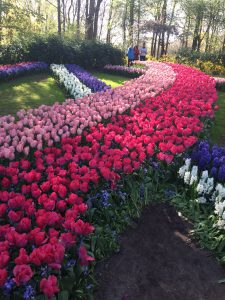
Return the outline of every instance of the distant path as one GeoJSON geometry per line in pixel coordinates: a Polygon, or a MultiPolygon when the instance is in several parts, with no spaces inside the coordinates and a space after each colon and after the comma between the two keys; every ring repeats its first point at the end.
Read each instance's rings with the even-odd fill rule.
{"type": "Polygon", "coordinates": [[[151,205],[145,210],[142,216],[137,222],[135,229],[130,229],[121,237],[121,252],[102,263],[97,266],[96,271],[95,278],[99,280],[100,286],[94,299],[97,300],[221,300],[225,299],[225,285],[217,283],[219,279],[225,278],[225,270],[217,262],[215,258],[211,257],[209,252],[200,249],[188,238],[188,232],[190,225],[179,218],[174,208],[167,205],[162,204],[160,205],[151,205]]]}

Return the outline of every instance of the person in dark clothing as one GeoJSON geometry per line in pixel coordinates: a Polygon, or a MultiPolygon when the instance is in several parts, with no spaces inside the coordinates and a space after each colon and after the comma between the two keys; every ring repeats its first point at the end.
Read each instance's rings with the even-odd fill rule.
{"type": "Polygon", "coordinates": [[[128,49],[127,53],[128,59],[128,67],[130,67],[131,66],[134,59],[134,49],[131,45],[128,49]]]}
{"type": "Polygon", "coordinates": [[[139,60],[139,53],[140,55],[139,49],[137,44],[134,48],[134,60],[139,60]]]}

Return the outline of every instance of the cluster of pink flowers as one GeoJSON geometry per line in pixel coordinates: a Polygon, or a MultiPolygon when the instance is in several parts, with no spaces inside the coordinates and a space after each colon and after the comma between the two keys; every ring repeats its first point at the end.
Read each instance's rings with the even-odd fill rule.
{"type": "Polygon", "coordinates": [[[132,75],[137,76],[144,74],[145,74],[146,70],[141,68],[136,68],[132,67],[132,68],[124,66],[116,65],[106,65],[104,68],[105,71],[110,72],[122,74],[128,74],[132,75]]]}
{"type": "Polygon", "coordinates": [[[148,70],[145,75],[133,80],[129,81],[123,86],[90,95],[76,100],[70,99],[66,100],[63,104],[56,103],[52,106],[43,105],[36,109],[22,110],[17,113],[18,121],[12,116],[4,116],[0,118],[0,158],[5,158],[10,160],[14,160],[17,153],[21,153],[27,156],[32,148],[40,150],[47,146],[52,146],[55,142],[59,142],[63,138],[82,133],[85,127],[90,126],[96,126],[97,123],[116,115],[124,113],[128,109],[133,108],[142,101],[150,97],[154,97],[165,89],[171,87],[176,77],[172,67],[165,64],[152,62],[148,64],[148,70]]]}
{"type": "MultiPolygon", "coordinates": [[[[99,123],[83,131],[82,136],[78,135],[71,137],[63,136],[59,148],[51,146],[35,151],[32,162],[23,159],[0,166],[0,225],[0,286],[4,286],[8,276],[13,279],[18,287],[32,281],[34,273],[40,277],[39,292],[43,292],[49,299],[60,290],[57,284],[57,275],[63,267],[63,260],[71,258],[71,247],[77,246],[80,265],[87,265],[94,258],[89,256],[83,244],[79,244],[80,238],[89,234],[95,229],[88,223],[83,221],[81,217],[88,207],[83,201],[86,195],[93,187],[107,181],[113,189],[123,174],[129,174],[139,169],[142,163],[148,158],[155,157],[170,164],[173,160],[175,155],[179,155],[196,142],[198,135],[203,127],[203,120],[214,116],[214,103],[217,98],[214,79],[196,70],[179,65],[172,65],[165,68],[170,76],[169,80],[154,86],[154,92],[148,72],[139,80],[135,80],[121,88],[120,97],[114,99],[112,90],[110,94],[113,102],[125,99],[133,99],[124,103],[130,106],[129,114],[116,115],[117,111],[107,116],[112,118],[108,124],[99,123]],[[49,273],[48,278],[41,278],[40,269],[47,266],[49,273]],[[158,94],[162,89],[169,86],[174,79],[175,72],[177,77],[172,87],[162,93],[158,94]],[[134,102],[136,95],[139,100],[134,102]],[[173,68],[174,72],[169,72],[173,68]],[[147,88],[149,82],[150,88],[147,88]]],[[[96,99],[85,97],[84,102],[80,98],[80,112],[83,113],[83,107],[87,109],[86,103],[87,99],[96,99]]],[[[108,105],[112,102],[102,102],[107,114],[108,105]]],[[[154,66],[157,73],[161,67],[157,62],[154,66]]],[[[25,124],[29,122],[29,114],[25,124]]],[[[103,97],[104,93],[96,95],[103,97]]],[[[60,121],[56,118],[54,124],[60,121]]]]}

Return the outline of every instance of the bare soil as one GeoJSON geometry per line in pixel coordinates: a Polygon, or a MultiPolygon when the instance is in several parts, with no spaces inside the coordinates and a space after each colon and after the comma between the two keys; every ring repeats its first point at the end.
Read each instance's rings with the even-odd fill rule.
{"type": "Polygon", "coordinates": [[[95,300],[225,300],[225,284],[219,284],[218,280],[225,278],[225,270],[208,251],[200,249],[190,238],[189,233],[191,228],[191,224],[179,217],[176,211],[173,207],[166,204],[159,205],[152,205],[145,209],[140,219],[135,222],[133,228],[129,228],[121,237],[121,251],[105,261],[98,264],[95,273],[95,277],[99,283],[99,287],[96,292],[95,296],[95,300]]]}

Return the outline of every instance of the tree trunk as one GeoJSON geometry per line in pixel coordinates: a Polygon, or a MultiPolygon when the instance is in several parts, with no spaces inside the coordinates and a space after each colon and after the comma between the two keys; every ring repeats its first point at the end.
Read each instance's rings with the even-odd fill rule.
{"type": "Polygon", "coordinates": [[[138,5],[137,20],[137,45],[139,45],[140,39],[140,28],[141,12],[141,0],[138,0],[138,5]]]}
{"type": "Polygon", "coordinates": [[[2,19],[3,5],[2,0],[0,0],[0,45],[1,45],[3,37],[2,36],[2,24],[3,26],[2,22],[3,23],[2,19]]]}
{"type": "Polygon", "coordinates": [[[188,19],[188,24],[186,34],[185,46],[187,49],[188,46],[189,34],[191,22],[190,21],[190,16],[188,19]]]}
{"type": "Polygon", "coordinates": [[[88,0],[86,0],[86,22],[85,35],[86,39],[91,40],[93,39],[94,22],[95,8],[95,0],[90,0],[89,4],[88,5],[88,0]]]}
{"type": "Polygon", "coordinates": [[[225,34],[224,37],[222,47],[222,53],[225,53],[225,34]]]}
{"type": "Polygon", "coordinates": [[[158,36],[158,32],[156,32],[155,35],[155,39],[153,49],[153,56],[156,57],[157,44],[158,36]]]}
{"type": "Polygon", "coordinates": [[[160,52],[161,38],[161,33],[159,33],[158,40],[157,51],[156,58],[159,59],[160,52]]]}
{"type": "Polygon", "coordinates": [[[156,35],[154,30],[153,29],[153,33],[151,45],[151,56],[154,56],[154,44],[156,35]]]}
{"type": "Polygon", "coordinates": [[[128,0],[126,0],[124,10],[122,25],[123,33],[123,47],[125,50],[126,46],[126,22],[127,18],[128,6],[128,0]]]}
{"type": "Polygon", "coordinates": [[[97,3],[95,9],[94,17],[93,32],[93,39],[96,39],[97,38],[98,26],[98,22],[100,7],[103,0],[97,0],[97,3]]]}
{"type": "Polygon", "coordinates": [[[164,25],[166,25],[167,11],[167,0],[164,0],[162,11],[162,25],[163,25],[161,37],[162,37],[161,40],[161,52],[160,56],[163,56],[165,53],[165,32],[164,25]]]}
{"type": "MultiPolygon", "coordinates": [[[[171,27],[173,22],[175,11],[176,6],[177,4],[177,0],[174,0],[173,9],[172,8],[171,18],[169,23],[169,27],[171,27]]],[[[167,36],[166,45],[165,54],[167,54],[169,45],[170,32],[167,32],[167,36]]]]}
{"type": "Polygon", "coordinates": [[[104,6],[103,11],[101,18],[101,26],[100,27],[98,39],[100,40],[101,38],[103,26],[103,22],[105,17],[106,3],[107,2],[104,2],[104,6]]]}
{"type": "Polygon", "coordinates": [[[107,28],[107,33],[106,42],[109,43],[111,42],[111,37],[112,21],[112,16],[113,8],[114,0],[111,0],[110,4],[109,13],[107,28]]]}
{"type": "Polygon", "coordinates": [[[201,38],[201,30],[203,17],[203,13],[200,11],[197,12],[195,27],[194,31],[194,35],[192,45],[192,50],[196,51],[196,50],[200,49],[201,41],[200,42],[201,38]]]}
{"type": "Polygon", "coordinates": [[[77,29],[77,35],[79,38],[80,34],[80,16],[81,4],[81,0],[77,0],[77,23],[76,21],[77,29]]]}
{"type": "Polygon", "coordinates": [[[133,39],[134,23],[134,0],[129,0],[129,43],[132,44],[133,44],[133,39]]]}
{"type": "Polygon", "coordinates": [[[60,0],[57,0],[57,6],[58,20],[58,33],[60,37],[61,35],[61,5],[60,0]]]}
{"type": "Polygon", "coordinates": [[[66,12],[65,4],[65,0],[62,0],[62,8],[63,22],[62,20],[63,27],[63,31],[65,34],[66,28],[66,15],[65,10],[66,12]]]}

